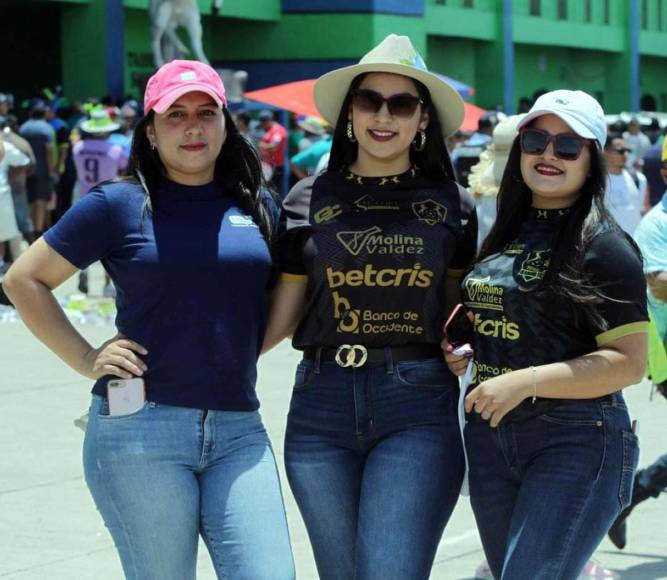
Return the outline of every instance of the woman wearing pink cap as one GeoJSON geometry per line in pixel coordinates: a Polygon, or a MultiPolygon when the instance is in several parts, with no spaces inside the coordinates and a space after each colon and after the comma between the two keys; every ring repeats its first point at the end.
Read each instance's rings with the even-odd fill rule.
{"type": "MultiPolygon", "coordinates": [[[[506,580],[575,580],[620,511],[629,503],[639,448],[621,390],[643,379],[647,353],[646,289],[639,250],[608,213],[603,200],[606,176],[602,150],[607,136],[603,110],[594,98],[580,91],[559,90],[542,95],[520,123],[498,193],[498,216],[462,286],[463,300],[474,322],[474,357],[465,404],[467,415],[465,442],[469,461],[471,502],[493,577],[506,580]]],[[[469,363],[445,345],[450,369],[461,376],[469,363]]]]}
{"type": "Polygon", "coordinates": [[[266,320],[266,293],[272,270],[269,248],[278,212],[271,196],[262,190],[261,165],[253,149],[239,133],[227,110],[223,85],[215,70],[198,62],[174,61],[160,68],[147,84],[144,105],[145,115],[135,129],[128,179],[103,184],[92,190],[18,260],[5,279],[7,293],[34,334],[75,370],[95,381],[84,447],[84,469],[87,483],[117,547],[127,579],[140,580],[194,579],[199,535],[205,540],[219,578],[258,580],[291,580],[294,570],[281,491],[273,453],[259,414],[255,391],[256,365],[266,320]],[[117,288],[117,335],[96,349],[90,345],[68,321],[50,292],[77,271],[100,259],[117,288]]]}

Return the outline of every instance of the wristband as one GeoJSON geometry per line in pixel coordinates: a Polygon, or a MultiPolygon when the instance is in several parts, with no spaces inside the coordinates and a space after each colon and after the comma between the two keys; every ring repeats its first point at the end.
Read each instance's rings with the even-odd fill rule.
{"type": "Polygon", "coordinates": [[[536,367],[532,366],[530,367],[532,378],[533,393],[532,400],[532,404],[535,404],[537,397],[537,372],[536,367]]]}

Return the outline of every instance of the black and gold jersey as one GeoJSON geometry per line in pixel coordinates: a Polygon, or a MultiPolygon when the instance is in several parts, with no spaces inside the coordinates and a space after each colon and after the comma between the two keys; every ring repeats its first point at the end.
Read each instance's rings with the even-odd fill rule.
{"type": "Polygon", "coordinates": [[[597,306],[605,327],[595,327],[579,308],[565,298],[548,291],[531,291],[543,280],[551,259],[551,246],[555,234],[568,210],[541,210],[533,209],[515,241],[507,245],[503,251],[478,263],[464,279],[462,289],[464,304],[474,314],[475,350],[473,385],[514,370],[576,358],[618,338],[647,329],[646,287],[640,259],[623,232],[611,229],[600,234],[591,242],[584,259],[584,269],[591,284],[599,288],[607,298],[597,306]]]}
{"type": "Polygon", "coordinates": [[[401,175],[377,178],[362,177],[351,173],[330,172],[303,180],[295,186],[284,201],[284,231],[278,242],[278,258],[282,275],[307,283],[305,311],[293,339],[294,347],[300,349],[311,346],[335,346],[346,343],[362,344],[368,347],[399,346],[409,344],[438,344],[441,340],[446,307],[444,285],[447,276],[460,276],[473,260],[476,246],[477,224],[472,197],[452,181],[435,182],[423,176],[414,168],[401,175]]]}

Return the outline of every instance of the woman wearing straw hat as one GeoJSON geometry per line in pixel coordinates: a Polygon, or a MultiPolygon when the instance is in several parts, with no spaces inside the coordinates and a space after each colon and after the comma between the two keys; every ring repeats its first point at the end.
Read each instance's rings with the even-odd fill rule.
{"type": "Polygon", "coordinates": [[[377,579],[414,580],[428,578],[436,549],[461,487],[464,463],[456,415],[457,382],[446,366],[439,346],[447,313],[457,301],[458,277],[473,259],[476,240],[476,223],[472,198],[455,183],[444,140],[463,120],[463,103],[455,90],[429,72],[407,37],[390,35],[357,64],[323,75],[315,86],[315,101],[324,118],[335,128],[328,170],[321,175],[300,181],[285,199],[286,227],[278,248],[282,278],[274,295],[265,349],[293,332],[293,345],[304,353],[298,366],[286,435],[285,457],[288,479],[306,524],[321,580],[377,579]]]}
{"type": "Polygon", "coordinates": [[[6,290],[30,330],[77,372],[95,381],[83,452],[86,482],[117,547],[126,578],[133,580],[194,580],[199,536],[205,540],[218,577],[253,580],[293,580],[294,569],[275,459],[259,413],[255,389],[257,357],[262,338],[272,266],[269,248],[277,206],[262,189],[260,161],[251,146],[238,132],[226,107],[224,87],[217,72],[203,63],[177,60],[163,66],[149,79],[144,100],[145,115],[136,126],[130,162],[130,179],[102,184],[88,193],[11,268],[5,282],[6,290]],[[79,270],[100,259],[117,287],[117,335],[95,349],[69,323],[50,292],[79,270]]]}
{"type": "MultiPolygon", "coordinates": [[[[604,204],[605,174],[602,152],[606,139],[606,124],[603,109],[593,97],[581,91],[559,90],[542,95],[518,125],[519,134],[512,146],[499,191],[497,219],[463,285],[464,302],[475,320],[473,380],[465,399],[468,423],[465,428],[465,443],[470,466],[470,499],[493,577],[507,580],[575,580],[622,508],[630,502],[633,473],[637,463],[638,446],[621,390],[643,379],[647,353],[646,288],[639,249],[611,217],[604,204]]],[[[462,375],[469,362],[448,352],[449,368],[462,375]]]]}

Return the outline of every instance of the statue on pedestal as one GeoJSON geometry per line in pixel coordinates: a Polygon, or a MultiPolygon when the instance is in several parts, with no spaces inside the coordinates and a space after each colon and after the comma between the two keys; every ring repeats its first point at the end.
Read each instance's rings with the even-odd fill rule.
{"type": "MultiPolygon", "coordinates": [[[[197,0],[150,0],[149,9],[151,24],[151,44],[155,66],[158,68],[166,62],[183,57],[190,52],[177,35],[176,28],[183,27],[187,31],[195,58],[200,61],[208,64],[209,62],[203,50],[201,17],[197,2],[197,0]]],[[[223,0],[212,0],[212,12],[215,16],[221,11],[223,0]]]]}

